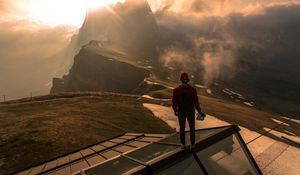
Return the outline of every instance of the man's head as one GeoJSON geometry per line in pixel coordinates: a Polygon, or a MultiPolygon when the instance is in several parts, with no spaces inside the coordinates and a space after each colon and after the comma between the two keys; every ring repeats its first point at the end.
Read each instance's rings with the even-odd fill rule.
{"type": "Polygon", "coordinates": [[[181,73],[180,79],[183,84],[187,84],[189,81],[189,77],[187,73],[186,72],[182,72],[184,73],[181,73]]]}

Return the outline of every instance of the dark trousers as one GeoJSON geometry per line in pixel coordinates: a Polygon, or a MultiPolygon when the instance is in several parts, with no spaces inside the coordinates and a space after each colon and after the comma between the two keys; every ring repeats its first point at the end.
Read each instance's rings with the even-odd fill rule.
{"type": "Polygon", "coordinates": [[[192,145],[195,144],[195,113],[194,111],[192,112],[180,112],[178,116],[179,123],[180,129],[180,140],[182,145],[185,145],[185,128],[186,120],[187,118],[190,130],[190,140],[192,145]]]}

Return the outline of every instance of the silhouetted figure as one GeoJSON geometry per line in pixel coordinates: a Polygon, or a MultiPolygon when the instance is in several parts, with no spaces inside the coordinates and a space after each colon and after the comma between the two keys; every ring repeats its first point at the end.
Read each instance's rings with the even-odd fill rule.
{"type": "Polygon", "coordinates": [[[172,105],[174,112],[175,115],[178,116],[180,131],[180,139],[182,146],[182,148],[187,148],[185,144],[185,127],[186,119],[188,120],[190,131],[190,139],[192,148],[195,143],[195,109],[197,110],[199,114],[201,113],[201,109],[198,100],[197,92],[195,88],[194,88],[188,84],[189,80],[188,74],[186,73],[182,73],[180,79],[182,83],[182,84],[173,90],[173,96],[172,101],[173,105],[172,105]]]}

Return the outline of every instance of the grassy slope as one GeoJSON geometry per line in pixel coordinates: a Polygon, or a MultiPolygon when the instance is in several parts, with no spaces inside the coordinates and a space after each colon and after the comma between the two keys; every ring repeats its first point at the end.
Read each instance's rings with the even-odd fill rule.
{"type": "MultiPolygon", "coordinates": [[[[69,94],[65,96],[61,95],[57,96],[54,100],[38,101],[23,103],[0,105],[0,174],[4,174],[19,170],[81,148],[98,142],[126,132],[159,133],[170,133],[174,131],[166,124],[153,116],[153,114],[142,106],[143,100],[137,100],[137,96],[131,96],[103,93],[93,97],[80,94],[78,96],[69,94]]],[[[54,98],[54,96],[49,96],[45,97],[39,97],[33,100],[49,99],[54,98]]]]}
{"type": "MultiPolygon", "coordinates": [[[[199,100],[203,111],[210,115],[217,117],[221,120],[247,128],[247,129],[261,133],[261,134],[266,132],[266,129],[270,129],[278,125],[278,122],[284,122],[287,120],[279,116],[279,114],[268,112],[253,108],[240,104],[215,98],[204,96],[200,96],[199,100]]],[[[285,126],[280,128],[276,128],[276,130],[282,133],[285,133],[289,135],[296,136],[300,137],[300,128],[297,122],[290,121],[288,126],[285,126]]],[[[150,96],[158,98],[165,98],[167,99],[172,97],[172,89],[167,89],[165,90],[155,91],[150,93],[150,96]]],[[[277,135],[273,135],[269,133],[268,136],[273,139],[281,141],[291,144],[277,135]]],[[[168,106],[172,105],[170,101],[163,104],[168,106]]]]}

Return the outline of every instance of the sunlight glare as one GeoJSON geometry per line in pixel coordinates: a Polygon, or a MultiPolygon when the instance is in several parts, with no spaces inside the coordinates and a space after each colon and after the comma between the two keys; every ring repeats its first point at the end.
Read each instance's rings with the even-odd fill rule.
{"type": "Polygon", "coordinates": [[[61,24],[77,26],[78,27],[83,23],[87,9],[91,9],[103,6],[107,6],[111,4],[114,4],[118,2],[122,2],[125,0],[32,0],[28,10],[29,10],[30,18],[35,21],[41,22],[51,26],[56,26],[61,24]]]}

